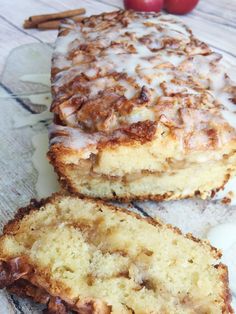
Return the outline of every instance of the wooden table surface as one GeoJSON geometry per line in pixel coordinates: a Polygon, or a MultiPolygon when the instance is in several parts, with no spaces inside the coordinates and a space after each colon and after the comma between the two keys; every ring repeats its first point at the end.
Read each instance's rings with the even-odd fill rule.
{"type": "MultiPolygon", "coordinates": [[[[26,205],[30,198],[34,197],[36,193],[35,188],[35,184],[37,177],[37,173],[33,167],[31,160],[33,149],[30,138],[40,130],[40,126],[32,128],[28,127],[18,129],[13,127],[12,117],[17,115],[22,118],[30,113],[34,112],[34,108],[25,106],[21,99],[17,99],[7,98],[12,95],[11,86],[3,82],[1,76],[0,78],[0,116],[0,210],[1,212],[0,227],[2,227],[6,221],[13,217],[15,210],[20,206],[26,205]]],[[[102,12],[115,10],[123,7],[122,0],[86,0],[82,1],[76,0],[56,0],[52,1],[44,0],[1,0],[0,7],[0,73],[3,71],[6,60],[10,52],[15,48],[23,44],[32,43],[54,42],[57,35],[57,31],[40,31],[32,29],[26,30],[22,28],[22,23],[25,18],[31,15],[43,13],[50,13],[56,11],[85,7],[88,15],[102,12]]],[[[197,8],[191,13],[185,16],[181,17],[192,29],[196,36],[208,43],[215,50],[221,53],[230,62],[235,65],[236,55],[236,0],[201,0],[197,8]]],[[[28,301],[23,301],[2,291],[0,294],[0,313],[4,314],[13,313],[38,313],[38,307],[28,301]]],[[[14,76],[12,80],[14,83],[14,76]]]]}

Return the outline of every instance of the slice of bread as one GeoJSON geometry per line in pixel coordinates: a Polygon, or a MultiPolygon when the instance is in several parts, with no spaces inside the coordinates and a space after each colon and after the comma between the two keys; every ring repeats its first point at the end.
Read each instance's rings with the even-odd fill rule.
{"type": "Polygon", "coordinates": [[[33,203],[26,208],[20,210],[14,219],[5,226],[4,233],[0,239],[0,284],[1,288],[6,287],[12,292],[22,296],[27,296],[48,306],[48,313],[66,313],[70,310],[80,313],[112,314],[133,313],[137,314],[196,313],[209,314],[232,313],[228,283],[227,267],[216,262],[222,254],[206,242],[196,239],[190,234],[185,236],[176,228],[152,219],[143,218],[129,211],[97,201],[59,194],[55,195],[40,203],[33,203]]]}

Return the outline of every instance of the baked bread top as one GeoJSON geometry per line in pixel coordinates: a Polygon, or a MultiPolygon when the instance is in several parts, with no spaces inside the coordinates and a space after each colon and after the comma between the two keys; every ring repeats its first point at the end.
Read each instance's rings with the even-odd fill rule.
{"type": "Polygon", "coordinates": [[[7,286],[11,292],[32,297],[37,301],[48,305],[50,313],[65,313],[70,309],[79,313],[112,314],[149,314],[160,313],[191,314],[195,313],[222,314],[231,313],[230,298],[228,287],[227,267],[216,262],[222,254],[206,242],[196,239],[190,234],[184,236],[178,229],[151,218],[147,219],[123,209],[96,201],[58,194],[40,203],[33,203],[27,208],[21,209],[14,220],[9,222],[4,229],[4,234],[0,239],[0,288],[7,286]]]}
{"type": "Polygon", "coordinates": [[[57,144],[83,151],[85,155],[105,145],[114,145],[120,143],[146,142],[153,140],[157,136],[161,137],[168,133],[180,143],[182,151],[207,150],[216,150],[224,145],[233,141],[235,146],[236,133],[233,113],[236,101],[236,88],[226,73],[224,68],[220,63],[221,56],[210,49],[208,45],[196,39],[189,28],[178,20],[169,15],[162,15],[154,13],[140,13],[129,11],[118,11],[85,18],[80,24],[68,20],[61,27],[57,41],[52,64],[52,87],[53,101],[51,109],[55,114],[55,124],[51,130],[51,144],[57,144]]]}

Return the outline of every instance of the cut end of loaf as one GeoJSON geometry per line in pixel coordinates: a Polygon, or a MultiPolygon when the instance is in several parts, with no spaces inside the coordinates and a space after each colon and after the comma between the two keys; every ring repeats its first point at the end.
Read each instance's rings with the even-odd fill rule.
{"type": "Polygon", "coordinates": [[[136,199],[178,199],[196,196],[206,199],[223,187],[226,181],[236,173],[236,133],[234,120],[235,90],[234,84],[229,78],[220,62],[221,56],[211,50],[209,46],[195,37],[189,28],[173,16],[120,10],[86,18],[80,23],[67,22],[62,25],[57,40],[52,62],[52,86],[53,102],[50,110],[54,113],[54,124],[51,129],[49,158],[61,180],[74,192],[94,198],[131,200],[136,199]]]}

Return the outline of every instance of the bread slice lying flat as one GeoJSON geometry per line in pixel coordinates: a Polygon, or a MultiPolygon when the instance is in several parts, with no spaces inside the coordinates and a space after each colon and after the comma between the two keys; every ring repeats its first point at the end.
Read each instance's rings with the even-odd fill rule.
{"type": "Polygon", "coordinates": [[[129,313],[141,314],[192,313],[212,314],[225,313],[232,313],[228,285],[227,270],[226,266],[216,263],[221,254],[206,242],[196,239],[190,235],[183,236],[178,229],[155,220],[143,218],[126,210],[107,205],[101,202],[57,194],[39,204],[32,204],[28,207],[20,210],[16,217],[5,226],[4,233],[0,239],[0,249],[1,269],[0,278],[1,288],[6,287],[12,292],[22,296],[28,296],[39,302],[47,304],[49,313],[66,313],[70,310],[80,313],[94,313],[99,314],[112,313],[116,314],[129,313]]]}

